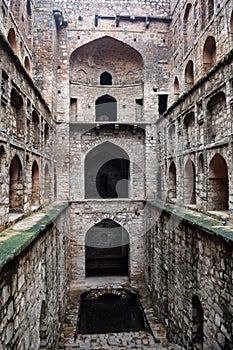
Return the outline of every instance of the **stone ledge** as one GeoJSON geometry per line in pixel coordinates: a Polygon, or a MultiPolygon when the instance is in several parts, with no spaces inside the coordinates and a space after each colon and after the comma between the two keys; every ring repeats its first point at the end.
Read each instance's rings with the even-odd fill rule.
{"type": "Polygon", "coordinates": [[[0,233],[0,269],[18,255],[31,243],[36,239],[38,235],[42,232],[57,219],[60,214],[69,206],[69,202],[55,202],[55,203],[43,209],[16,223],[10,227],[0,233]]]}
{"type": "Polygon", "coordinates": [[[164,201],[152,201],[151,202],[147,201],[147,205],[158,208],[161,212],[164,211],[168,213],[168,214],[172,215],[177,218],[184,220],[189,223],[193,225],[193,226],[206,232],[206,233],[220,237],[227,241],[232,242],[233,240],[233,222],[223,222],[205,214],[188,208],[182,207],[173,204],[162,202],[164,201]]]}

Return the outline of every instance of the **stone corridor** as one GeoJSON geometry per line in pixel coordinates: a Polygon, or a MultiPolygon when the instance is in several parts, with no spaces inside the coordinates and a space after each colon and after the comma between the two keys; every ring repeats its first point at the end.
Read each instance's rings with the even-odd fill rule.
{"type": "Polygon", "coordinates": [[[133,349],[150,350],[183,350],[183,348],[175,344],[168,343],[164,326],[160,323],[152,307],[148,292],[143,285],[137,286],[129,283],[126,278],[122,279],[118,278],[115,281],[120,283],[114,283],[114,277],[110,278],[110,283],[105,284],[106,278],[96,278],[88,279],[92,282],[85,285],[72,285],[70,292],[65,321],[61,334],[61,337],[59,345],[59,350],[73,350],[80,349],[97,350],[95,349],[114,350],[118,349],[121,350],[133,349]],[[148,330],[133,332],[112,333],[102,334],[76,334],[76,330],[79,311],[80,299],[81,294],[94,288],[97,289],[103,289],[126,288],[139,291],[140,299],[148,325],[148,330]],[[95,284],[95,279],[97,283],[95,284]]]}

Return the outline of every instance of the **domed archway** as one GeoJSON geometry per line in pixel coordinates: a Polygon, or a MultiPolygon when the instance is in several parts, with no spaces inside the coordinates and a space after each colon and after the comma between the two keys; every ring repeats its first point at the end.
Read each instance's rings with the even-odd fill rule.
{"type": "Polygon", "coordinates": [[[104,143],[96,147],[89,152],[85,160],[85,198],[129,198],[129,191],[128,184],[130,177],[130,162],[127,153],[121,148],[109,142],[104,142],[104,143]]]}
{"type": "Polygon", "coordinates": [[[109,219],[105,219],[90,228],[87,232],[85,240],[85,247],[86,277],[97,276],[108,276],[113,275],[124,276],[128,276],[129,250],[129,234],[121,225],[109,219]]]}

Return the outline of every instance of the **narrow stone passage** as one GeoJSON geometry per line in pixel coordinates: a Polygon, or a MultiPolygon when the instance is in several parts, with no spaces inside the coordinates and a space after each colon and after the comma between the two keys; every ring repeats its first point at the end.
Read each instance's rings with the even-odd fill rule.
{"type": "MultiPolygon", "coordinates": [[[[81,296],[84,292],[91,291],[79,286],[71,286],[69,301],[67,308],[66,316],[61,335],[59,346],[59,350],[73,350],[84,349],[94,350],[98,349],[111,350],[117,349],[122,350],[132,349],[151,350],[180,350],[184,349],[177,345],[168,343],[166,335],[166,331],[163,325],[159,321],[155,314],[154,310],[151,306],[150,299],[146,290],[141,287],[137,288],[140,296],[140,300],[147,322],[147,329],[133,332],[129,332],[97,334],[77,334],[77,323],[79,315],[80,300],[81,296]]],[[[117,287],[112,285],[107,287],[109,290],[117,287]]],[[[127,285],[128,288],[132,288],[135,290],[132,286],[127,285]]],[[[117,286],[118,289],[123,286],[117,286]]],[[[99,290],[103,289],[102,285],[99,290]]]]}

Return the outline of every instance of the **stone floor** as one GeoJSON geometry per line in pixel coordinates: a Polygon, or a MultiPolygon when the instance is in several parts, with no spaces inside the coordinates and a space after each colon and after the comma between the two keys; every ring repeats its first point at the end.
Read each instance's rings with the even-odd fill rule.
{"type": "Polygon", "coordinates": [[[87,350],[95,350],[99,349],[108,350],[126,350],[128,349],[135,350],[139,349],[144,350],[184,350],[180,346],[173,344],[169,344],[166,337],[166,331],[163,325],[161,324],[156,316],[154,311],[151,306],[147,290],[142,287],[134,286],[129,284],[127,279],[115,279],[96,278],[87,280],[85,285],[72,285],[70,291],[70,296],[66,316],[61,335],[59,346],[59,350],[76,350],[80,349],[87,350]],[[79,302],[81,294],[91,289],[102,288],[120,288],[125,287],[137,290],[140,294],[140,299],[148,324],[148,330],[143,331],[133,332],[98,334],[76,334],[76,329],[78,317],[79,306],[79,302]]]}

